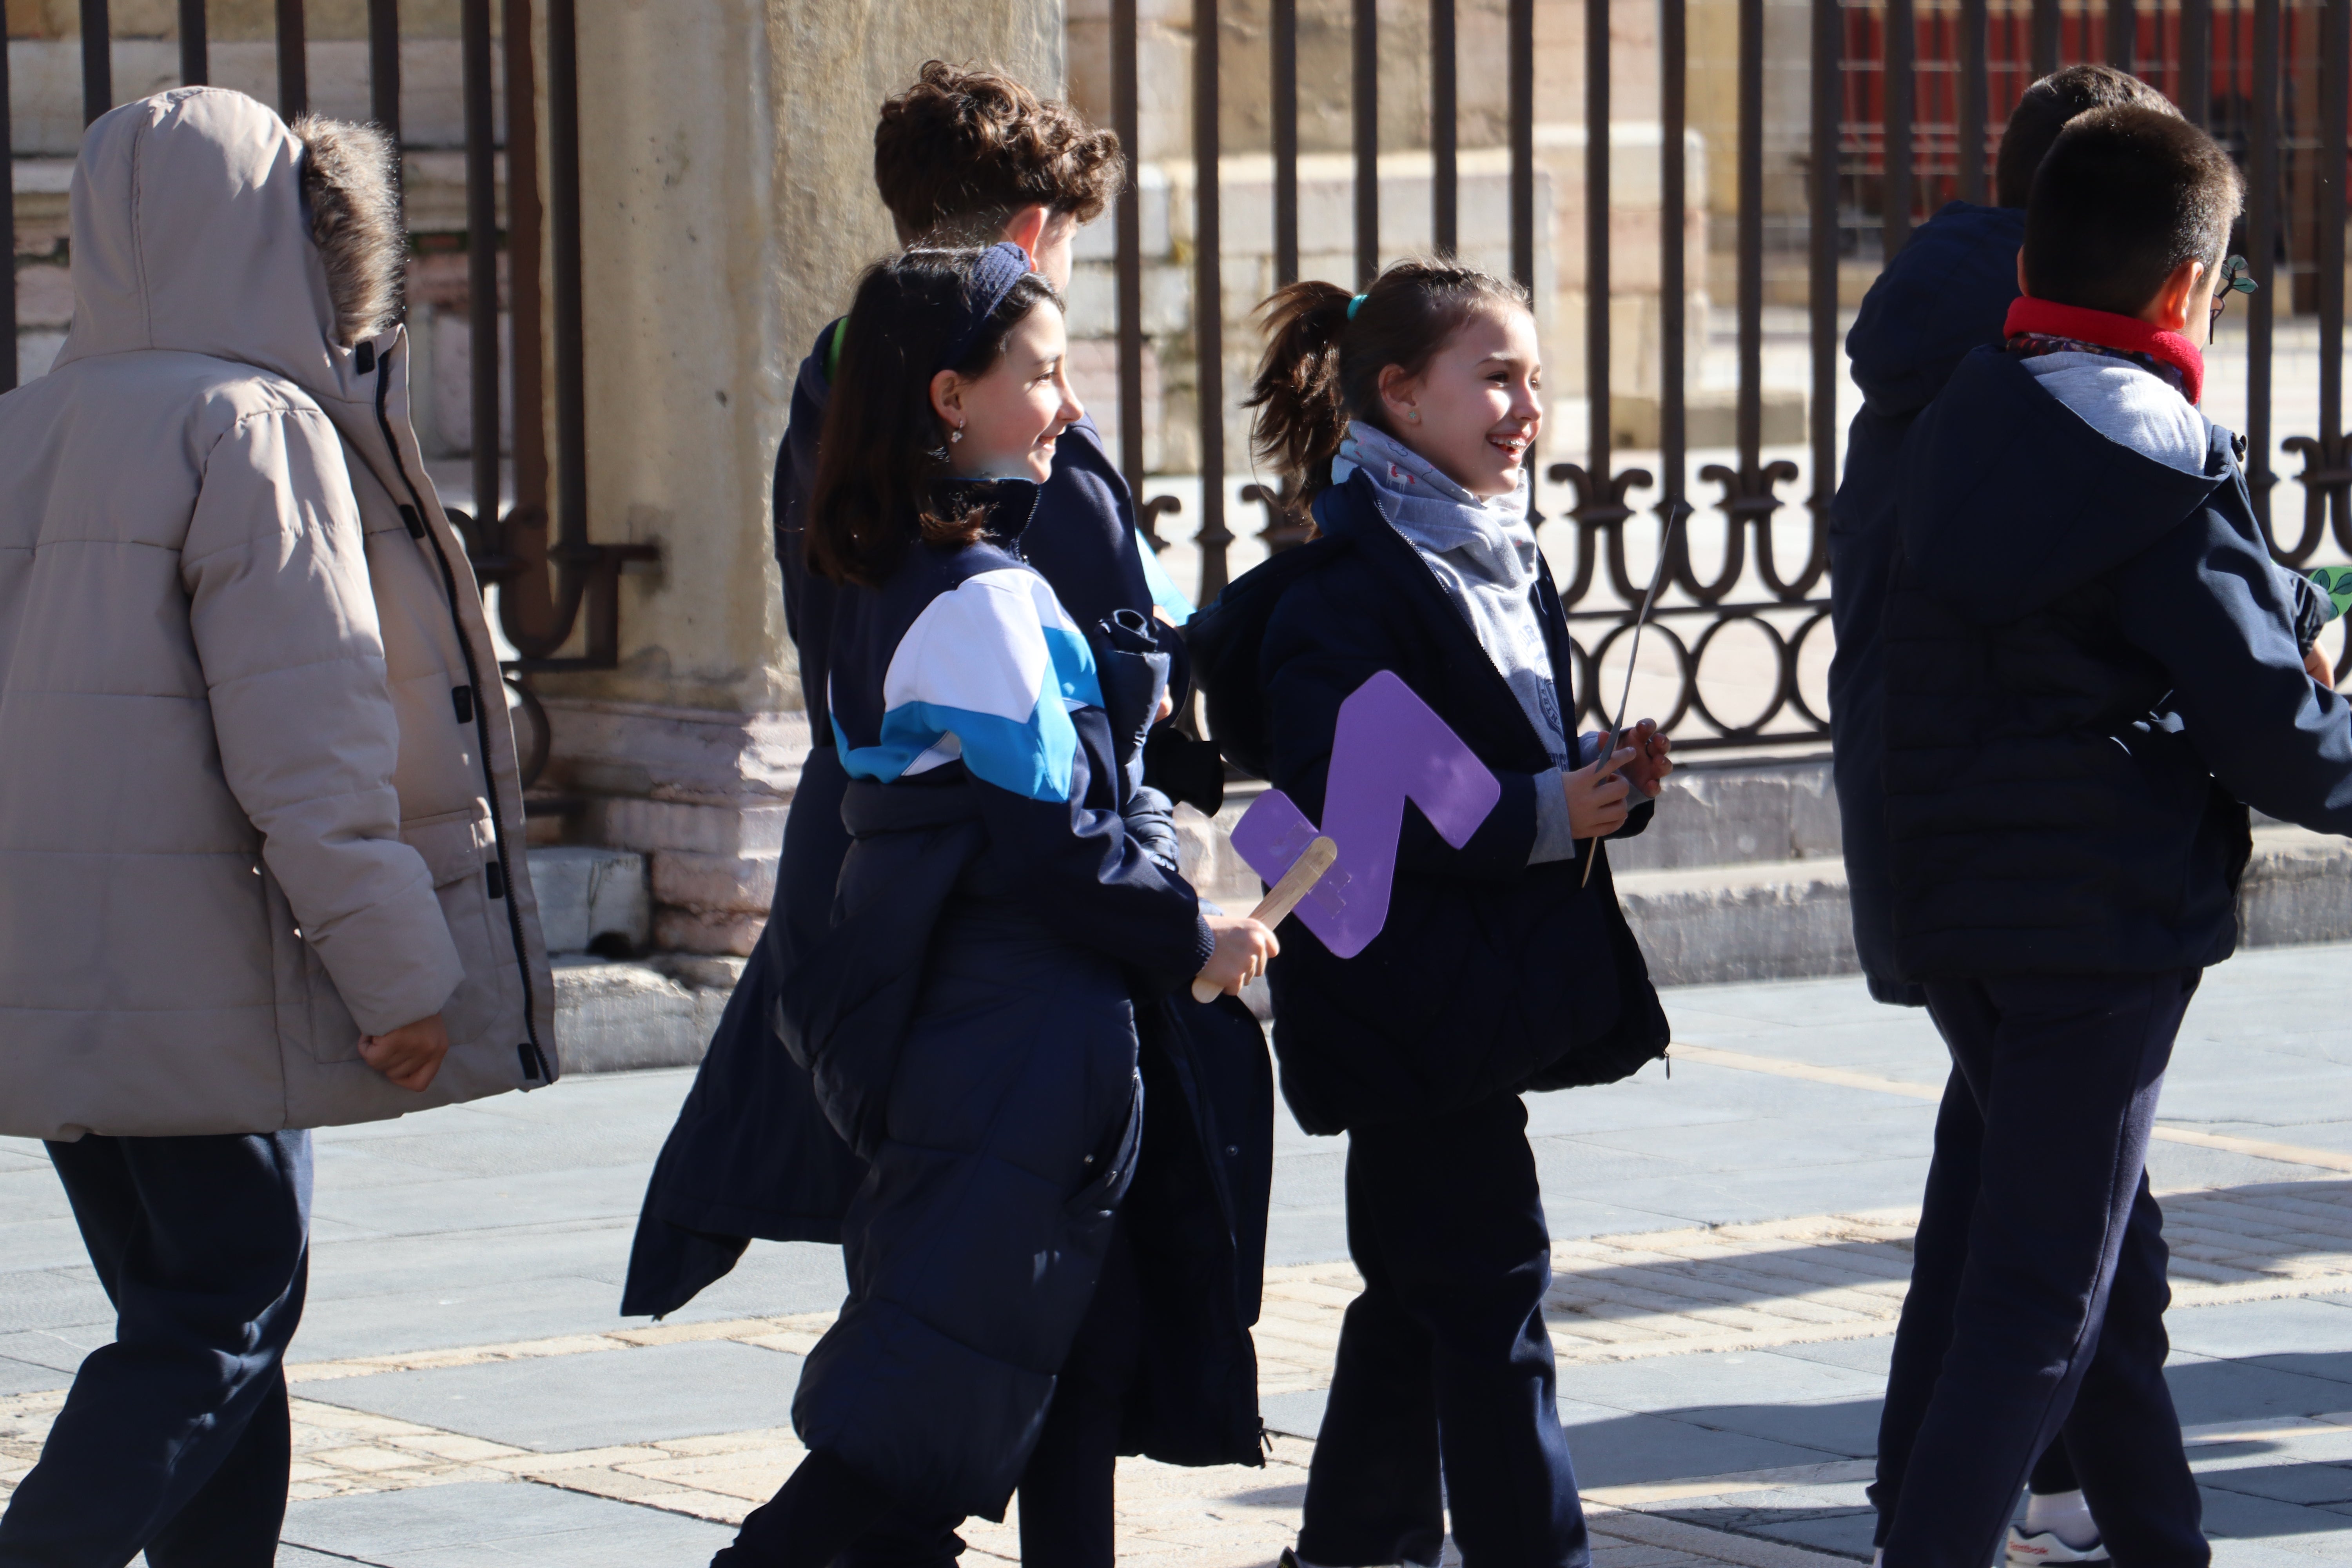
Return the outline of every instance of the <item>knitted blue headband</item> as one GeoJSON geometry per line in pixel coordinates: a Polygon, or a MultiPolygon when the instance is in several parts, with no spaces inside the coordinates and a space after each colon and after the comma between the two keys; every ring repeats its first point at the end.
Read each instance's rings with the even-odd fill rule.
{"type": "Polygon", "coordinates": [[[994,244],[982,252],[968,278],[961,303],[962,312],[955,333],[936,369],[950,369],[961,363],[973,348],[987,323],[1021,279],[1032,270],[1030,255],[1019,246],[1007,241],[994,244]]]}

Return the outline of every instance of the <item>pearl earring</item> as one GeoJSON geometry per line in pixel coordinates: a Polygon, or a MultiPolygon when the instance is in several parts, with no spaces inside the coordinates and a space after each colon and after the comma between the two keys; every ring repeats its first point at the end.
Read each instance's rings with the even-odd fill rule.
{"type": "Polygon", "coordinates": [[[960,443],[964,436],[964,427],[960,424],[951,430],[950,437],[950,443],[960,443]]]}

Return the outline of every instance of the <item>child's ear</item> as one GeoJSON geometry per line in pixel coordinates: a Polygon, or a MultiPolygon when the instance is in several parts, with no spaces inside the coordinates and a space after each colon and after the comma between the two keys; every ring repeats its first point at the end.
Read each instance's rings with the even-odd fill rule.
{"type": "Polygon", "coordinates": [[[1420,384],[1417,379],[1408,376],[1401,365],[1390,364],[1381,371],[1378,384],[1381,397],[1392,424],[1400,426],[1418,422],[1417,403],[1420,384]]]}
{"type": "Polygon", "coordinates": [[[2139,313],[2140,318],[2165,331],[2186,333],[2198,322],[2198,307],[2210,299],[2210,291],[2205,288],[2207,266],[2201,258],[2189,258],[2179,263],[2154,297],[2139,313]]]}
{"type": "Polygon", "coordinates": [[[936,374],[930,384],[930,402],[936,416],[951,426],[960,423],[963,417],[961,407],[962,378],[953,370],[943,370],[936,374]]]}
{"type": "Polygon", "coordinates": [[[1002,238],[1018,246],[1028,255],[1034,267],[1050,216],[1048,207],[1043,204],[1032,204],[1016,211],[1006,223],[1002,234],[1002,238]]]}

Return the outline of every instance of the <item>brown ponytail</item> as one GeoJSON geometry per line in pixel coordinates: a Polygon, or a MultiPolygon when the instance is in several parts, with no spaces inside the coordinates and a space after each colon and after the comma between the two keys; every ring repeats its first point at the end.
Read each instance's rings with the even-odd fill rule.
{"type": "Polygon", "coordinates": [[[1286,285],[1263,302],[1259,310],[1267,343],[1245,407],[1254,408],[1253,448],[1284,478],[1301,506],[1328,483],[1330,460],[1339,452],[1349,417],[1340,392],[1340,340],[1348,328],[1349,291],[1325,280],[1302,280],[1286,285]]]}
{"type": "Polygon", "coordinates": [[[1304,280],[1285,286],[1261,304],[1260,314],[1267,344],[1245,406],[1257,410],[1253,427],[1253,449],[1286,479],[1297,516],[1330,483],[1330,468],[1351,420],[1362,420],[1389,433],[1378,391],[1381,374],[1391,364],[1415,377],[1462,326],[1480,310],[1530,310],[1530,298],[1523,287],[1454,263],[1408,260],[1385,268],[1360,299],[1328,281],[1304,280]]]}

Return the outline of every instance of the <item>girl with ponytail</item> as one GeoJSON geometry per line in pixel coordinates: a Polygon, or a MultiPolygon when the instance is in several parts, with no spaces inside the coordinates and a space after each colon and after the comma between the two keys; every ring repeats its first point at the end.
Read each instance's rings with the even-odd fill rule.
{"type": "Polygon", "coordinates": [[[1528,470],[1543,416],[1536,327],[1522,289],[1450,262],[1391,265],[1360,296],[1322,281],[1288,285],[1262,307],[1267,344],[1253,393],[1255,445],[1316,537],[1241,578],[1189,630],[1215,738],[1319,820],[1340,704],[1375,673],[1391,670],[1434,710],[1501,781],[1501,800],[1465,845],[1449,846],[1417,810],[1404,814],[1388,923],[1367,949],[1345,961],[1295,926],[1270,968],[1283,1090],[1307,1132],[1347,1133],[1349,1245],[1367,1288],[1348,1310],[1296,1549],[1285,1564],[1436,1563],[1444,1532],[1440,1480],[1465,1563],[1582,1564],[1590,1551],[1555,1397],[1554,1361],[1541,1314],[1550,1250],[1522,1093],[1616,1080],[1663,1054],[1668,1029],[1602,860],[1601,840],[1642,830],[1669,764],[1665,738],[1646,720],[1605,758],[1599,733],[1576,734],[1573,656],[1561,604],[1535,539],[1528,470]]]}

